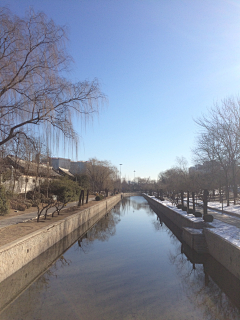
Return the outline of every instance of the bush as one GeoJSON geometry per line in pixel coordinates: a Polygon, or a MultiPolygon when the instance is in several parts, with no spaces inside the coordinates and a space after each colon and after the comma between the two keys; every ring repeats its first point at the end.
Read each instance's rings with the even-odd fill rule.
{"type": "Polygon", "coordinates": [[[8,213],[9,209],[9,204],[6,192],[3,186],[0,186],[0,215],[4,215],[8,213]]]}
{"type": "Polygon", "coordinates": [[[32,206],[32,202],[30,201],[24,201],[25,206],[26,204],[27,209],[28,209],[32,206]]]}
{"type": "Polygon", "coordinates": [[[95,198],[96,201],[100,201],[105,198],[104,197],[104,196],[100,194],[101,195],[97,195],[95,198]]]}
{"type": "Polygon", "coordinates": [[[182,204],[178,204],[177,207],[178,209],[182,209],[182,204]]]}
{"type": "Polygon", "coordinates": [[[32,200],[34,196],[34,191],[30,191],[32,190],[28,191],[26,194],[26,197],[27,199],[32,200]]]}
{"type": "Polygon", "coordinates": [[[203,220],[206,222],[212,222],[213,220],[213,216],[209,214],[207,214],[203,216],[203,220]]]}
{"type": "Polygon", "coordinates": [[[78,200],[80,191],[80,189],[79,185],[75,182],[67,178],[62,178],[64,179],[52,180],[49,186],[50,193],[49,191],[49,196],[55,195],[57,196],[57,200],[63,203],[65,203],[78,200]]]}
{"type": "Polygon", "coordinates": [[[18,210],[18,204],[17,200],[12,200],[14,199],[10,200],[10,208],[16,210],[18,210]]]}
{"type": "Polygon", "coordinates": [[[202,217],[202,216],[201,212],[196,212],[194,213],[195,217],[202,217]]]}
{"type": "Polygon", "coordinates": [[[183,206],[185,207],[182,207],[183,212],[184,211],[187,211],[187,207],[183,206]]]}
{"type": "Polygon", "coordinates": [[[18,210],[21,211],[25,211],[26,207],[26,205],[22,203],[19,203],[18,206],[18,210]]]}
{"type": "Polygon", "coordinates": [[[24,211],[27,207],[27,206],[24,202],[17,200],[12,199],[11,201],[10,199],[10,207],[15,210],[24,211]]]}

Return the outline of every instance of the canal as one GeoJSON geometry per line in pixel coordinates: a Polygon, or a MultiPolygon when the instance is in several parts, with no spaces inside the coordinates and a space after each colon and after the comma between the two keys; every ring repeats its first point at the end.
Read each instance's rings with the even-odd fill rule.
{"type": "MultiPolygon", "coordinates": [[[[125,198],[91,228],[88,230],[43,273],[39,276],[19,294],[13,296],[11,303],[6,304],[0,315],[0,319],[8,320],[21,319],[84,319],[98,320],[107,319],[204,319],[240,319],[240,285],[238,280],[230,274],[212,258],[206,255],[197,255],[181,242],[180,231],[162,216],[157,216],[143,197],[136,196],[125,198]]],[[[42,258],[28,267],[28,269],[36,268],[44,262],[42,258]]],[[[21,282],[25,271],[22,271],[21,282]]],[[[6,289],[11,286],[6,283],[6,289]]],[[[13,287],[16,280],[12,280],[13,287]]]]}

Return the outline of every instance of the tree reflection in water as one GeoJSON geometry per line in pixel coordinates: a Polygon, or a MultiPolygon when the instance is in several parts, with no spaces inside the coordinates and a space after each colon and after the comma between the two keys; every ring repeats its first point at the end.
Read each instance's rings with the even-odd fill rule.
{"type": "MultiPolygon", "coordinates": [[[[180,238],[179,234],[175,235],[171,229],[165,225],[162,225],[161,214],[159,217],[153,224],[156,230],[165,231],[170,236],[171,241],[174,245],[173,249],[169,253],[169,260],[171,264],[175,265],[177,274],[181,280],[182,289],[185,294],[193,305],[203,310],[204,315],[204,319],[214,319],[231,320],[240,319],[240,312],[239,297],[234,305],[234,299],[231,300],[224,291],[224,286],[221,288],[214,282],[212,278],[207,272],[207,267],[205,266],[211,265],[214,273],[216,276],[234,277],[230,275],[227,276],[222,273],[220,275],[216,275],[216,269],[220,266],[213,267],[214,259],[207,255],[202,264],[198,264],[193,261],[191,262],[184,253],[183,246],[179,239],[180,238]]],[[[240,296],[240,283],[238,279],[234,281],[239,283],[232,289],[238,297],[240,296]]],[[[226,283],[229,279],[227,277],[225,281],[226,283]]],[[[172,226],[174,231],[175,226],[172,226]]],[[[189,248],[189,250],[193,251],[189,248]]]]}
{"type": "Polygon", "coordinates": [[[115,235],[116,231],[116,225],[121,221],[121,217],[125,215],[130,209],[132,207],[137,211],[143,209],[147,212],[148,215],[155,216],[155,212],[150,208],[146,200],[143,202],[143,197],[134,196],[136,197],[125,197],[116,205],[97,223],[84,235],[78,240],[78,250],[80,250],[85,254],[89,253],[92,249],[92,245],[95,240],[103,241],[108,241],[110,237],[115,235]]]}
{"type": "Polygon", "coordinates": [[[181,280],[182,285],[182,289],[192,304],[203,310],[205,318],[203,319],[239,319],[240,315],[239,310],[228,297],[218,285],[213,281],[209,275],[205,272],[204,265],[196,264],[190,262],[184,254],[180,252],[181,248],[179,244],[177,252],[171,252],[169,256],[170,262],[176,266],[176,271],[181,280]]]}
{"type": "MultiPolygon", "coordinates": [[[[58,314],[58,318],[72,318],[65,315],[65,308],[70,314],[75,307],[79,307],[78,311],[82,318],[89,313],[88,303],[92,303],[93,315],[91,319],[98,319],[108,318],[104,312],[108,312],[111,318],[116,311],[132,318],[157,319],[156,310],[165,310],[166,319],[178,318],[185,319],[226,319],[231,320],[240,319],[239,311],[234,300],[223,285],[216,280],[213,275],[217,273],[214,265],[211,259],[196,258],[180,241],[181,235],[176,227],[170,228],[164,217],[159,214],[158,218],[148,204],[139,197],[133,198],[125,198],[91,228],[87,227],[73,239],[78,239],[76,244],[73,248],[77,253],[71,252],[72,265],[70,260],[66,260],[67,254],[62,255],[54,265],[19,297],[17,303],[8,308],[8,312],[4,313],[1,319],[33,319],[36,313],[36,319],[56,319],[55,315],[58,314]],[[115,245],[120,246],[117,240],[111,249],[107,249],[106,253],[111,261],[111,266],[103,260],[93,260],[91,255],[87,256],[81,256],[89,253],[94,247],[94,239],[103,242],[107,241],[116,234],[116,226],[128,211],[135,211],[131,218],[135,219],[142,209],[146,210],[154,229],[154,237],[150,236],[149,243],[145,249],[135,249],[137,254],[132,256],[132,250],[125,256],[125,249],[127,241],[123,244],[119,262],[115,261],[120,251],[114,256],[115,245]],[[203,313],[202,317],[194,318],[194,310],[182,309],[181,301],[189,306],[188,300],[195,307],[197,316],[203,313]],[[163,266],[172,271],[166,277],[171,285],[165,290],[164,285],[169,286],[165,279],[165,270],[159,268],[160,260],[164,260],[163,266]],[[169,245],[168,235],[175,246],[165,246],[165,252],[161,251],[162,242],[157,239],[166,240],[169,245]],[[179,298],[179,294],[175,295],[173,291],[179,291],[179,278],[180,280],[180,295],[182,294],[184,300],[174,301],[174,297],[179,298]],[[156,239],[156,250],[152,251],[148,250],[152,244],[152,239],[156,239]],[[133,308],[127,295],[131,295],[137,301],[133,308]],[[103,261],[104,265],[103,273],[101,264],[95,266],[94,261],[103,261]],[[65,272],[55,272],[61,268],[65,268],[71,264],[71,268],[64,270],[65,272]],[[156,232],[166,233],[167,237],[162,233],[160,238],[156,232]],[[129,262],[129,269],[125,268],[125,262],[129,262]],[[59,273],[58,280],[50,282],[52,278],[56,278],[59,273]],[[145,255],[152,260],[144,265],[147,259],[145,255]],[[177,282],[177,287],[172,282],[172,278],[177,282]],[[108,271],[116,268],[116,273],[108,271]],[[112,288],[112,283],[117,283],[116,287],[112,288]],[[166,292],[170,292],[165,301],[166,292]],[[144,312],[148,309],[148,318],[144,312]],[[97,302],[94,306],[93,297],[97,302]],[[105,275],[108,280],[105,285],[105,275]],[[88,282],[93,277],[92,284],[88,282]],[[82,300],[80,305],[78,295],[82,300]],[[140,263],[135,264],[138,258],[140,263]],[[87,259],[86,265],[82,262],[87,259]],[[84,231],[85,234],[78,238],[84,231]],[[178,306],[177,312],[174,306],[178,306]],[[232,298],[232,303],[228,297],[232,298]],[[52,318],[48,312],[52,313],[52,318]]],[[[98,249],[104,245],[95,246],[97,259],[102,259],[102,251],[98,249]]],[[[235,294],[240,297],[240,285],[235,287],[235,294]]],[[[225,277],[224,272],[220,271],[220,276],[225,277]]],[[[234,287],[232,280],[229,289],[234,287]]],[[[148,223],[148,233],[152,226],[150,221],[150,229],[148,223]]],[[[145,232],[145,224],[141,232],[145,232]]],[[[139,247],[139,241],[135,242],[139,247]]],[[[141,244],[145,244],[142,240],[141,244]]]]}

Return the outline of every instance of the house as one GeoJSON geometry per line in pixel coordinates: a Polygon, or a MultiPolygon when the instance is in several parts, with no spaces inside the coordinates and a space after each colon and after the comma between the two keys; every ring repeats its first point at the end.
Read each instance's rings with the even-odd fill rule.
{"type": "Polygon", "coordinates": [[[7,190],[10,190],[16,193],[25,193],[32,190],[47,179],[56,179],[61,177],[61,175],[55,171],[53,169],[49,164],[40,164],[35,162],[27,161],[21,159],[10,155],[3,159],[1,157],[0,183],[4,185],[7,190]]]}

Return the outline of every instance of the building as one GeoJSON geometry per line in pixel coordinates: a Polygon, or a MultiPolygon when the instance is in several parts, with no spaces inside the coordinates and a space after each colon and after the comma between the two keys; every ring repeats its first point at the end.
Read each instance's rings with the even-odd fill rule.
{"type": "Polygon", "coordinates": [[[70,159],[60,158],[50,158],[50,164],[53,168],[54,170],[58,170],[59,167],[69,170],[70,169],[70,165],[71,161],[70,159]]]}
{"type": "Polygon", "coordinates": [[[51,157],[50,162],[54,170],[59,171],[59,168],[68,170],[72,175],[74,175],[86,173],[87,163],[89,162],[85,161],[71,161],[70,159],[60,158],[52,158],[51,157]]]}
{"type": "Polygon", "coordinates": [[[16,193],[25,193],[32,190],[37,187],[47,179],[51,180],[60,178],[61,176],[57,172],[53,170],[51,166],[43,164],[38,164],[34,162],[26,161],[16,157],[12,156],[8,156],[1,160],[0,175],[0,183],[3,184],[6,189],[12,191],[16,193]]]}
{"type": "Polygon", "coordinates": [[[220,168],[220,164],[216,160],[213,160],[209,161],[204,161],[203,164],[198,164],[194,166],[189,168],[189,174],[200,173],[210,173],[214,170],[219,170],[220,168]]]}
{"type": "Polygon", "coordinates": [[[88,162],[86,161],[79,161],[75,162],[71,161],[70,166],[70,170],[69,168],[70,173],[72,173],[74,175],[78,174],[82,174],[86,173],[87,165],[88,162]]]}

